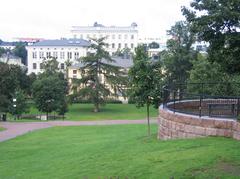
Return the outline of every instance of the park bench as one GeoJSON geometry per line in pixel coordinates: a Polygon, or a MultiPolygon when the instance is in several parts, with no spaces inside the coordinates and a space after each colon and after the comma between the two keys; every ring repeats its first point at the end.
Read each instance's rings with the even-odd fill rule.
{"type": "Polygon", "coordinates": [[[217,101],[212,101],[206,104],[208,105],[209,116],[216,116],[213,112],[216,111],[221,111],[222,113],[217,116],[226,116],[232,115],[230,116],[235,116],[235,110],[237,103],[236,101],[232,100],[215,100],[217,101]]]}

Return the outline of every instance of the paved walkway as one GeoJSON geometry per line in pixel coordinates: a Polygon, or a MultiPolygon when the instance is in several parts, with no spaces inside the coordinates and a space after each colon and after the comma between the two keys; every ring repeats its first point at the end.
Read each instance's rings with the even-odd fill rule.
{"type": "MultiPolygon", "coordinates": [[[[0,126],[4,127],[6,130],[0,132],[0,142],[10,139],[14,138],[17,136],[22,135],[28,132],[44,128],[47,128],[55,126],[75,126],[94,125],[108,125],[127,124],[146,124],[146,119],[144,120],[113,120],[93,121],[57,121],[37,122],[0,122],[0,126]]],[[[152,118],[151,123],[156,123],[156,120],[152,118]]]]}

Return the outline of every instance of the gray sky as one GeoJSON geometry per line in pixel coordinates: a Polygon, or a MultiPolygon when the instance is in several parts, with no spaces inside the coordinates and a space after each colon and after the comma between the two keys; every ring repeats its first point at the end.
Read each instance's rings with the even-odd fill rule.
{"type": "Polygon", "coordinates": [[[76,25],[83,26],[92,25],[96,22],[106,25],[127,26],[134,22],[138,23],[140,36],[159,37],[164,36],[167,29],[169,29],[174,23],[176,21],[184,19],[180,10],[183,5],[189,6],[190,0],[112,0],[4,0],[1,2],[0,19],[0,39],[7,40],[11,40],[15,37],[32,37],[51,38],[70,37],[70,27],[76,25]]]}

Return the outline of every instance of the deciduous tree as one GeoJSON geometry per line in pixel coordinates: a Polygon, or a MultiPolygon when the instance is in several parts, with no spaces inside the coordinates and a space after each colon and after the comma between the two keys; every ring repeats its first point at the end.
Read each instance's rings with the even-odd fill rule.
{"type": "Polygon", "coordinates": [[[210,61],[219,63],[223,69],[229,73],[240,73],[240,67],[239,59],[240,51],[240,0],[195,0],[190,4],[191,8],[182,7],[182,11],[188,21],[191,25],[192,32],[196,33],[199,39],[199,40],[209,42],[209,49],[208,47],[209,59],[210,61]]]}
{"type": "Polygon", "coordinates": [[[130,68],[129,74],[130,80],[129,89],[130,87],[129,93],[130,91],[130,98],[136,103],[137,107],[142,107],[146,104],[147,111],[148,131],[148,135],[150,135],[150,126],[149,111],[150,105],[155,105],[153,106],[158,107],[160,103],[161,99],[161,94],[163,77],[162,72],[161,65],[160,61],[152,61],[148,56],[146,51],[145,50],[144,46],[138,46],[135,50],[136,55],[134,57],[134,64],[132,68],[130,68]]]}

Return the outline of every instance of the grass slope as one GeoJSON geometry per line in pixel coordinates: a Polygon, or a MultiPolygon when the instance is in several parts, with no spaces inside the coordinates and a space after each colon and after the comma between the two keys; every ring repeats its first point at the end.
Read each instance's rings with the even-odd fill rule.
{"type": "MultiPolygon", "coordinates": [[[[43,179],[66,178],[118,178],[123,179],[127,178],[160,179],[164,179],[172,177],[177,178],[238,178],[240,177],[240,142],[232,139],[222,138],[206,138],[187,140],[183,140],[161,141],[157,140],[155,134],[150,138],[145,137],[147,129],[145,125],[117,125],[115,126],[92,126],[70,127],[56,127],[30,133],[12,140],[0,143],[0,178],[8,179],[11,178],[39,178],[43,179]]],[[[152,131],[156,134],[157,129],[154,124],[152,131]]]]}
{"type": "MultiPolygon", "coordinates": [[[[140,108],[135,108],[137,107],[133,104],[108,104],[104,106],[101,107],[101,111],[98,113],[94,113],[93,110],[93,105],[91,104],[72,104],[74,105],[69,105],[69,110],[66,114],[66,116],[65,120],[72,120],[76,121],[87,120],[107,120],[128,119],[145,119],[146,117],[146,107],[140,108]]],[[[156,117],[158,112],[157,113],[157,109],[151,108],[150,111],[150,116],[152,117],[156,117]]],[[[40,113],[35,107],[31,107],[30,110],[30,114],[40,114],[40,113]]],[[[29,121],[23,119],[19,121],[29,121]]]]}

